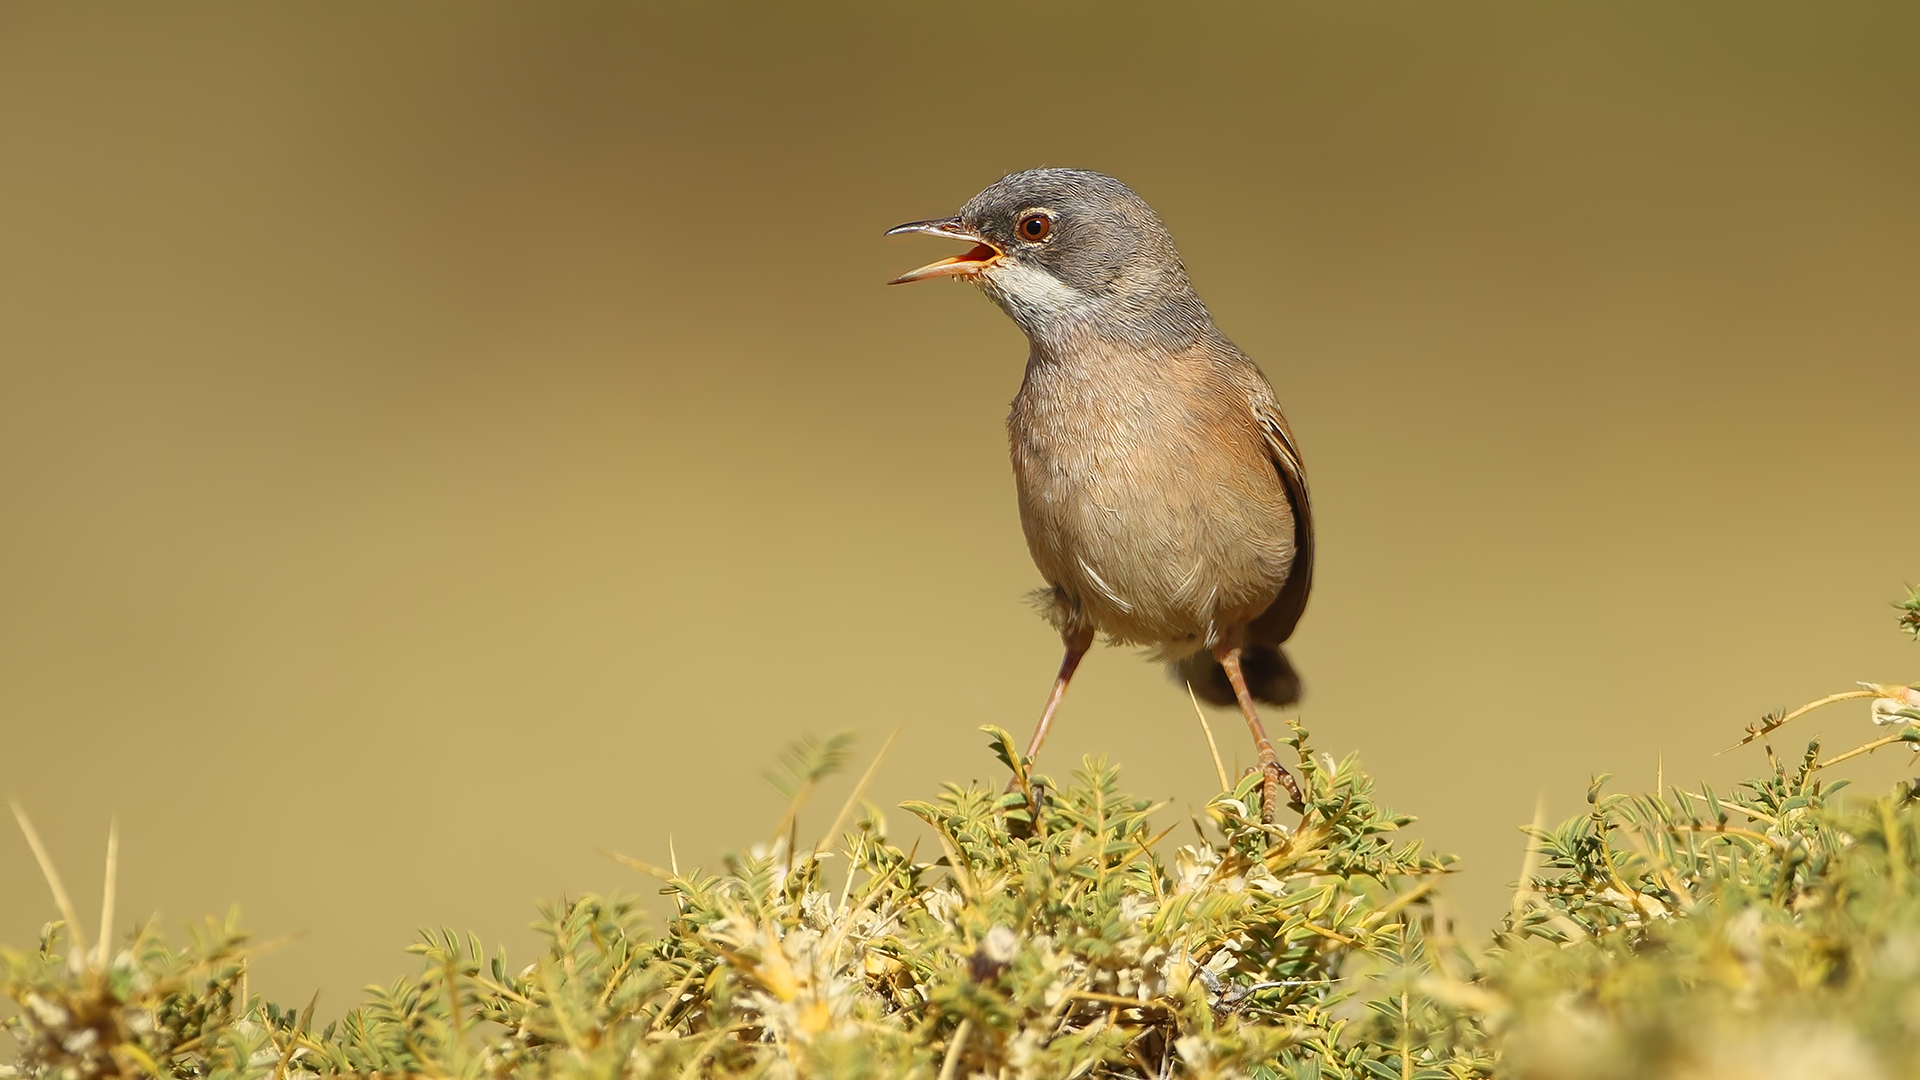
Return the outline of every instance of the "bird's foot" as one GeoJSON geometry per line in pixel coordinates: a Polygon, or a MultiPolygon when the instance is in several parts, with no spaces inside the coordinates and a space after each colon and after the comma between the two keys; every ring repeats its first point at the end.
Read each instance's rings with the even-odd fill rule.
{"type": "Polygon", "coordinates": [[[1273,824],[1277,808],[1280,804],[1280,788],[1284,786],[1289,796],[1287,806],[1297,812],[1304,812],[1305,806],[1303,795],[1293,776],[1275,759],[1261,761],[1260,768],[1264,775],[1262,790],[1262,812],[1261,819],[1263,824],[1273,824]]]}
{"type": "Polygon", "coordinates": [[[1042,805],[1045,795],[1045,785],[1038,780],[1016,776],[1004,789],[1005,794],[1024,794],[1029,817],[1026,822],[1008,821],[1009,833],[1021,837],[1030,836],[1038,832],[1042,805]]]}

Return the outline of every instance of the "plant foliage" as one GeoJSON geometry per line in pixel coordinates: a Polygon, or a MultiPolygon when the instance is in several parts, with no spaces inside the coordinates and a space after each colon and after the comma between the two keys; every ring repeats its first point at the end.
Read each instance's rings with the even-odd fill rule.
{"type": "Polygon", "coordinates": [[[368,990],[365,1002],[330,1024],[248,993],[246,940],[233,918],[205,924],[176,946],[146,924],[110,949],[89,950],[69,928],[73,909],[47,867],[62,912],[34,948],[0,951],[0,986],[20,1007],[4,1024],[18,1046],[10,1073],[33,1080],[134,1076],[189,1080],[310,1080],[318,1076],[529,1077],[1242,1077],[1341,1080],[1461,1080],[1472,1077],[1894,1077],[1920,1074],[1920,816],[1911,784],[1876,799],[1842,800],[1829,768],[1880,747],[1920,746],[1920,688],[1867,684],[1751,726],[1743,746],[1827,702],[1866,697],[1889,735],[1826,759],[1815,743],[1738,787],[1610,795],[1596,778],[1585,815],[1531,832],[1534,852],[1503,927],[1478,948],[1455,942],[1429,904],[1449,865],[1399,837],[1409,819],[1381,806],[1356,762],[1314,755],[1304,729],[1292,728],[1306,808],[1293,825],[1261,824],[1257,774],[1173,826],[1155,825],[1156,806],[1121,792],[1117,770],[1091,759],[1062,787],[1033,774],[1005,731],[986,729],[1014,792],[947,784],[933,800],[904,804],[930,838],[903,848],[881,811],[854,798],[812,848],[797,843],[800,805],[849,755],[845,737],[797,744],[774,779],[791,801],[771,840],[728,859],[718,875],[628,863],[660,879],[672,912],[656,930],[632,899],[585,896],[541,909],[545,951],[523,967],[450,930],[423,933],[418,975],[368,990]]]}

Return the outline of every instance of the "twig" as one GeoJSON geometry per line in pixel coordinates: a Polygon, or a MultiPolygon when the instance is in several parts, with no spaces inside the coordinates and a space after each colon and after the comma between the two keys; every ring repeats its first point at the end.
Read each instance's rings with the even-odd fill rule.
{"type": "Polygon", "coordinates": [[[902,869],[911,869],[911,854],[906,861],[887,870],[885,874],[874,879],[866,897],[850,912],[846,913],[839,921],[838,925],[826,940],[827,944],[823,952],[828,957],[836,956],[839,950],[850,936],[854,925],[859,916],[882,897],[885,888],[895,873],[902,869]]]}
{"type": "Polygon", "coordinates": [[[1528,841],[1523,850],[1523,861],[1510,911],[1517,917],[1523,913],[1534,895],[1532,880],[1543,860],[1537,834],[1544,829],[1546,808],[1544,790],[1537,793],[1536,806],[1531,825],[1527,833],[1528,841]]]}
{"type": "Polygon", "coordinates": [[[972,1022],[971,1018],[963,1018],[957,1027],[947,1049],[939,1075],[939,1080],[951,1080],[956,1075],[961,1051],[971,1030],[972,1022]]]}
{"type": "Polygon", "coordinates": [[[1755,820],[1778,827],[1780,823],[1777,819],[1765,813],[1743,805],[1726,803],[1716,799],[1710,799],[1705,794],[1681,791],[1680,793],[1689,798],[1714,805],[1721,810],[1741,814],[1755,820]]]}
{"type": "Polygon", "coordinates": [[[1782,849],[1786,846],[1784,841],[1769,837],[1756,831],[1735,826],[1709,825],[1699,825],[1670,823],[1666,827],[1672,830],[1709,836],[1722,835],[1731,838],[1739,838],[1759,842],[1777,850],[1782,849]]]}
{"type": "Polygon", "coordinates": [[[1815,765],[1816,770],[1824,769],[1857,756],[1869,754],[1880,748],[1902,742],[1912,742],[1907,730],[1903,730],[1895,734],[1878,739],[1849,751],[1836,755],[1815,765]]]}
{"type": "Polygon", "coordinates": [[[293,1029],[289,1031],[288,1042],[270,1076],[272,1080],[282,1080],[292,1059],[302,1044],[302,1036],[310,1023],[313,1011],[317,1003],[318,993],[317,991],[293,1029]]]}
{"type": "Polygon", "coordinates": [[[1764,720],[1749,731],[1743,739],[1717,753],[1723,754],[1747,745],[1764,737],[1802,715],[1829,704],[1851,699],[1883,696],[1872,690],[1853,690],[1829,695],[1802,706],[1782,716],[1776,721],[1764,720]]]}
{"type": "Polygon", "coordinates": [[[1099,1002],[1123,1008],[1156,1009],[1166,1012],[1171,1011],[1171,1007],[1157,1000],[1142,1000],[1094,991],[1076,989],[1067,992],[1067,996],[1075,999],[1099,1002]]]}
{"type": "Polygon", "coordinates": [[[1197,701],[1197,697],[1189,681],[1187,687],[1194,710],[1203,730],[1216,771],[1221,791],[1233,791],[1234,787],[1229,781],[1227,772],[1218,753],[1217,744],[1211,731],[1210,725],[1197,701]]]}
{"type": "Polygon", "coordinates": [[[105,971],[111,959],[110,952],[112,937],[112,926],[115,914],[117,883],[117,855],[118,851],[117,820],[110,820],[103,891],[103,902],[98,947],[98,967],[105,971]]]}
{"type": "Polygon", "coordinates": [[[947,859],[949,870],[965,901],[972,902],[976,895],[972,874],[956,843],[949,838],[944,827],[936,824],[932,830],[947,859]]]}
{"type": "Polygon", "coordinates": [[[78,957],[82,967],[86,963],[88,949],[77,913],[67,893],[51,858],[23,808],[16,800],[10,800],[10,806],[49,886],[57,906],[66,922],[74,955],[78,957]]]}
{"type": "Polygon", "coordinates": [[[1438,886],[1442,880],[1438,875],[1427,879],[1406,892],[1397,896],[1387,904],[1363,918],[1360,923],[1361,928],[1369,928],[1391,916],[1420,898],[1438,886]]]}
{"type": "Polygon", "coordinates": [[[1683,912],[1691,913],[1696,905],[1694,898],[1665,856],[1656,850],[1645,833],[1637,829],[1622,830],[1622,834],[1630,842],[1640,856],[1648,863],[1676,900],[1683,912]]]}
{"type": "Polygon", "coordinates": [[[1529,843],[1523,855],[1521,876],[1517,886],[1512,912],[1516,927],[1530,909],[1538,906],[1546,915],[1545,921],[1561,932],[1567,945],[1584,938],[1588,935],[1570,916],[1555,908],[1533,889],[1532,881],[1539,868],[1544,852],[1540,850],[1538,833],[1544,830],[1546,808],[1543,791],[1537,798],[1533,823],[1528,831],[1529,843]]]}
{"type": "Polygon", "coordinates": [[[690,964],[687,971],[681,980],[667,997],[659,1012],[652,1017],[647,1025],[646,1032],[649,1036],[658,1029],[661,1021],[676,1008],[682,995],[686,992],[698,970],[697,965],[690,964]]]}
{"type": "Polygon", "coordinates": [[[1310,932],[1320,936],[1340,942],[1352,948],[1357,944],[1352,938],[1327,928],[1321,927],[1311,922],[1303,922],[1300,926],[1310,932]]]}
{"type": "Polygon", "coordinates": [[[676,872],[644,861],[605,849],[599,849],[599,853],[611,860],[659,879],[671,885],[679,876],[676,872]]]}
{"type": "Polygon", "coordinates": [[[123,1055],[130,1059],[149,1075],[158,1079],[170,1077],[171,1073],[162,1069],[152,1057],[132,1042],[123,1042],[111,1048],[109,1052],[124,1068],[125,1064],[121,1059],[123,1055]]]}
{"type": "Polygon", "coordinates": [[[868,787],[900,734],[901,727],[896,726],[852,791],[833,821],[812,850],[817,854],[836,837],[850,813],[863,797],[868,787]]]}

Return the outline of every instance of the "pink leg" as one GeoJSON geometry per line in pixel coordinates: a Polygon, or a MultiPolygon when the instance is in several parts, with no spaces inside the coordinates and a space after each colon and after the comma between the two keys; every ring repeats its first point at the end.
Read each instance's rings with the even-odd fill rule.
{"type": "Polygon", "coordinates": [[[1279,763],[1278,756],[1265,731],[1245,681],[1240,662],[1241,650],[1238,646],[1228,647],[1223,645],[1215,648],[1214,655],[1227,674],[1257,747],[1260,765],[1265,775],[1263,790],[1263,821],[1271,823],[1278,803],[1279,787],[1284,784],[1290,794],[1292,805],[1304,806],[1304,802],[1299,787],[1289,772],[1279,763]]]}
{"type": "Polygon", "coordinates": [[[1050,725],[1069,683],[1081,660],[1091,646],[1093,635],[1091,630],[1082,630],[1063,635],[1066,649],[1057,678],[1045,706],[1042,717],[1026,752],[1030,762],[1035,759],[1048,733],[1050,725]]]}

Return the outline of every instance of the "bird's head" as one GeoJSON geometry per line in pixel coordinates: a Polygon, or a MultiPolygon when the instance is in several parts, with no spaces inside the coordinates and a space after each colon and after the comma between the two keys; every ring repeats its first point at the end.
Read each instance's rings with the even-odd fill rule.
{"type": "Polygon", "coordinates": [[[1057,342],[1076,332],[1141,344],[1189,342],[1212,326],[1194,293],[1174,242],[1150,206],[1118,180],[1096,172],[1051,168],[1011,174],[978,193],[950,218],[907,223],[891,229],[887,234],[924,233],[970,243],[972,249],[901,275],[891,285],[955,275],[979,285],[1036,343],[1057,342]]]}

